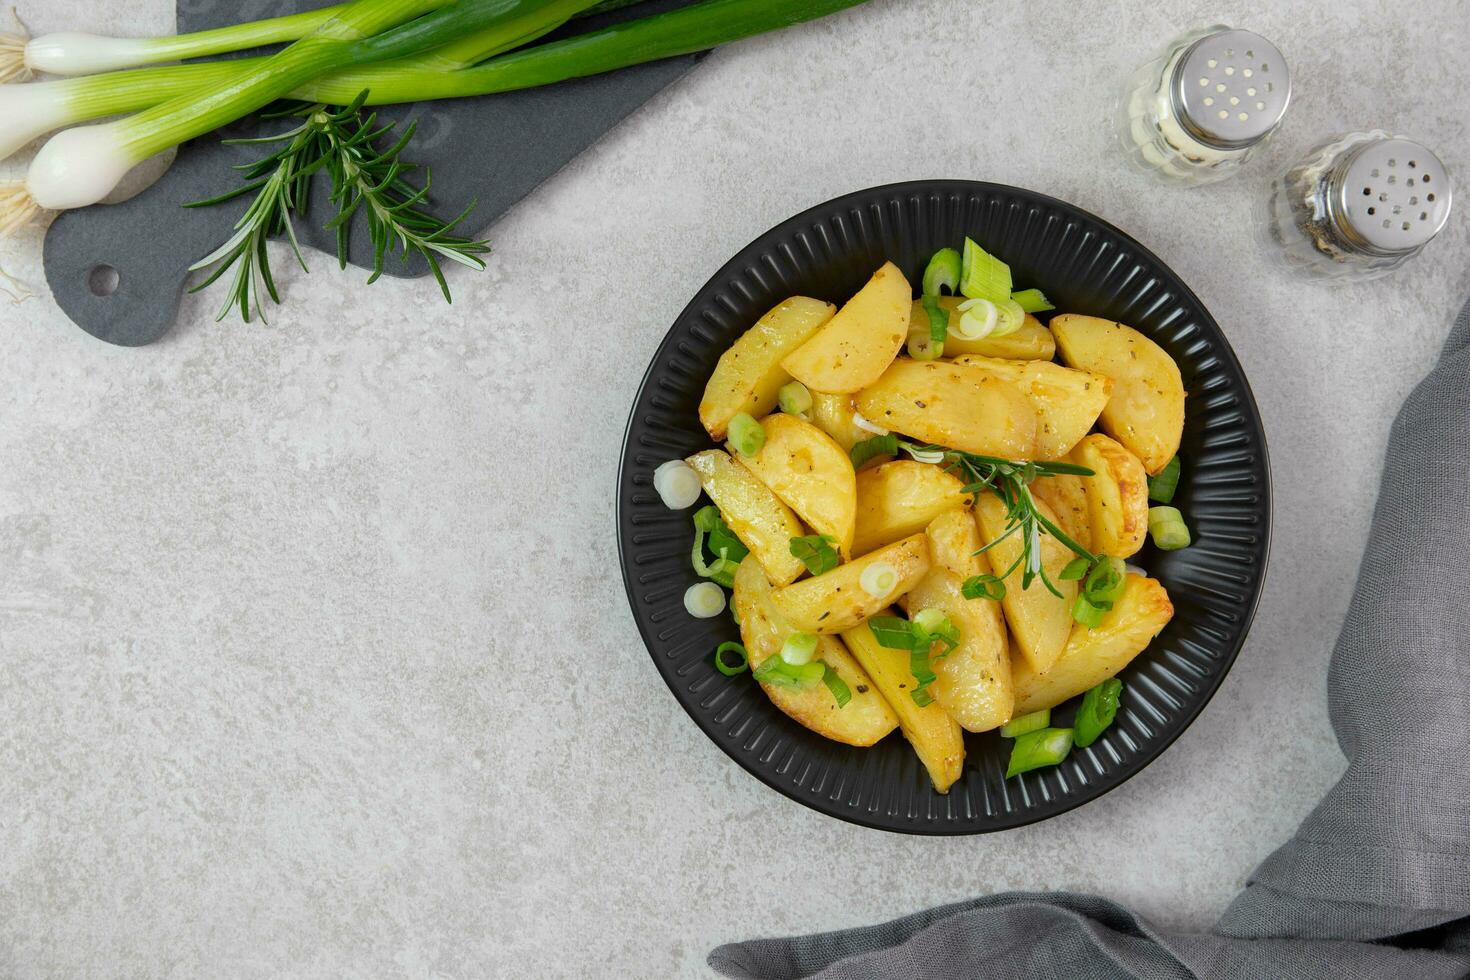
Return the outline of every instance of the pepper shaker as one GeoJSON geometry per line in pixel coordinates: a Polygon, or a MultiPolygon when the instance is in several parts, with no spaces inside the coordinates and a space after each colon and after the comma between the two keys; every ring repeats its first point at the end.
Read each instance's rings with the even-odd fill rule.
{"type": "Polygon", "coordinates": [[[1288,266],[1307,278],[1362,282],[1388,274],[1418,253],[1446,225],[1452,205],[1452,186],[1441,161],[1421,143],[1377,130],[1338,136],[1314,148],[1273,183],[1268,200],[1267,229],[1272,240],[1283,249],[1288,266]]]}
{"type": "Polygon", "coordinates": [[[1168,44],[1159,55],[1139,68],[1127,81],[1120,106],[1121,141],[1126,156],[1143,171],[1190,185],[1200,185],[1227,178],[1243,165],[1276,132],[1290,102],[1291,76],[1284,57],[1274,44],[1254,32],[1215,25],[1186,33],[1168,44]]]}

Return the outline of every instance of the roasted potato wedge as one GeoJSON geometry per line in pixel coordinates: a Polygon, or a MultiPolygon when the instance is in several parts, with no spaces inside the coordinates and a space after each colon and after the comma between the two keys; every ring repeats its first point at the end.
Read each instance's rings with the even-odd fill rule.
{"type": "Polygon", "coordinates": [[[722,450],[707,450],[689,457],[686,461],[697,473],[704,491],[719,509],[729,527],[757,559],[772,582],[782,586],[791,583],[805,571],[805,566],[790,553],[790,539],[805,534],[805,529],[792,510],[747,468],[737,463],[722,450]]]}
{"type": "Polygon", "coordinates": [[[790,414],[776,413],[764,418],[765,443],[753,456],[746,457],[727,447],[730,456],[751,471],[806,523],[816,532],[834,537],[843,558],[850,555],[853,538],[856,503],[855,475],[849,455],[829,436],[811,423],[790,414]]]}
{"type": "MultiPolygon", "coordinates": [[[[1093,550],[1090,511],[1083,477],[1069,474],[1038,477],[1029,487],[1034,497],[1047,505],[1055,515],[1058,527],[1084,549],[1093,550]]],[[[1067,461],[1076,462],[1070,454],[1067,461]]]]}
{"type": "MultiPolygon", "coordinates": [[[[1055,342],[1049,330],[1036,317],[1028,314],[1021,328],[1008,335],[967,341],[959,338],[951,332],[944,345],[944,356],[968,355],[972,354],[998,358],[1051,361],[1055,354],[1055,342]]],[[[952,332],[961,316],[956,307],[965,299],[961,296],[939,296],[939,306],[949,314],[949,325],[952,332]]],[[[921,300],[915,300],[911,312],[911,322],[927,322],[927,315],[921,300]]]]}
{"type": "Polygon", "coordinates": [[[824,634],[837,633],[862,623],[907,592],[927,573],[930,563],[927,539],[923,534],[917,534],[822,574],[778,589],[772,594],[775,607],[785,620],[801,632],[824,634]],[[865,569],[883,561],[893,567],[898,575],[891,591],[879,596],[873,596],[862,588],[860,580],[865,569]]]}
{"type": "MultiPolygon", "coordinates": [[[[863,623],[843,632],[842,637],[852,655],[867,672],[897,715],[899,727],[925,767],[937,792],[946,793],[962,773],[964,756],[963,732],[959,724],[935,701],[921,708],[911,699],[915,682],[910,670],[910,656],[907,651],[885,648],[878,644],[867,624],[863,623]]],[[[880,609],[879,613],[892,612],[880,609]]]]}
{"type": "Polygon", "coordinates": [[[967,600],[961,590],[964,579],[979,572],[979,536],[974,519],[967,510],[952,510],[935,519],[926,533],[930,541],[931,565],[929,572],[904,598],[904,606],[911,616],[926,608],[939,608],[959,630],[959,645],[946,656],[932,663],[937,679],[930,688],[936,701],[966,730],[983,733],[1010,720],[1013,704],[1007,634],[999,603],[984,599],[967,600]]]}
{"type": "Polygon", "coordinates": [[[853,419],[855,413],[852,394],[825,393],[812,391],[811,395],[813,402],[811,413],[813,423],[825,432],[847,452],[857,443],[874,435],[856,425],[853,419]]]}
{"type": "Polygon", "coordinates": [[[1102,428],[1139,457],[1149,474],[1157,474],[1178,451],[1184,422],[1185,393],[1178,365],[1163,348],[1134,329],[1117,322],[1094,317],[1066,314],[1054,318],[1050,326],[1064,360],[1070,365],[1113,378],[1114,389],[1100,416],[1102,428]]]}
{"type": "Polygon", "coordinates": [[[1104,616],[1100,626],[1090,629],[1078,623],[1073,629],[1064,652],[1046,672],[1038,672],[1026,658],[1014,658],[1012,663],[1016,702],[1015,711],[1018,715],[1053,707],[1093,687],[1118,673],[1158,635],[1173,616],[1173,607],[1163,586],[1154,579],[1128,574],[1122,598],[1104,616]]]}
{"type": "Polygon", "coordinates": [[[956,476],[936,465],[903,459],[864,469],[856,474],[857,506],[852,554],[862,555],[923,530],[944,511],[965,507],[968,497],[962,492],[963,484],[956,476]]]}
{"type": "Polygon", "coordinates": [[[1113,389],[1113,381],[1105,376],[1040,360],[1021,361],[984,357],[977,355],[964,355],[954,359],[955,363],[977,367],[1019,387],[1031,402],[1036,414],[1035,459],[1056,460],[1066,455],[1094,426],[1113,389]]]}
{"type": "MultiPolygon", "coordinates": [[[[779,709],[807,728],[836,741],[855,746],[871,746],[892,731],[898,724],[896,715],[862,666],[852,657],[844,644],[834,636],[820,636],[816,658],[827,663],[848,684],[853,699],[840,708],[824,683],[803,688],[763,683],[763,690],[779,709]]],[[[732,601],[752,671],[771,656],[778,655],[788,636],[795,631],[781,620],[770,602],[771,586],[758,562],[743,561],[735,574],[732,601]]]]}
{"type": "Polygon", "coordinates": [[[780,387],[792,378],[781,365],[782,359],[812,337],[835,314],[836,306],[819,300],[797,296],[778,304],[742,335],[720,358],[708,382],[698,410],[701,422],[714,440],[724,439],[730,419],[741,411],[758,418],[774,410],[780,387]]]}
{"type": "Polygon", "coordinates": [[[855,408],[871,422],[921,441],[972,452],[1018,459],[1033,459],[1036,433],[1036,413],[1022,389],[980,368],[943,361],[922,362],[900,357],[872,384],[856,394],[855,408]]]}
{"type": "MultiPolygon", "coordinates": [[[[1038,673],[1047,671],[1062,653],[1073,625],[1072,613],[1078,587],[1076,581],[1061,581],[1060,574],[1074,556],[1070,550],[1050,535],[1042,534],[1039,539],[1043,569],[1061,596],[1054,595],[1037,577],[1026,590],[1022,588],[1022,569],[1018,567],[1005,579],[1006,593],[1000,602],[1019,651],[1038,673]]],[[[1002,501],[991,492],[977,495],[975,511],[983,544],[987,544],[1001,537],[1005,530],[1006,510],[1002,501]]],[[[1023,551],[1019,534],[1013,534],[984,553],[997,577],[1014,564],[1023,551]]],[[[1055,516],[1045,504],[1037,500],[1037,509],[1047,519],[1055,521],[1055,516]]]]}
{"type": "Polygon", "coordinates": [[[782,360],[782,365],[788,373],[814,391],[833,393],[854,392],[874,382],[895,358],[907,338],[911,301],[911,287],[899,269],[889,261],[812,337],[782,360]]]}
{"type": "Polygon", "coordinates": [[[1073,461],[1092,470],[1094,475],[1080,478],[1084,486],[1088,504],[1092,551],[1127,558],[1141,550],[1147,536],[1149,507],[1147,477],[1142,463],[1135,455],[1115,440],[1103,434],[1092,434],[1083,439],[1071,455],[1073,461]]]}

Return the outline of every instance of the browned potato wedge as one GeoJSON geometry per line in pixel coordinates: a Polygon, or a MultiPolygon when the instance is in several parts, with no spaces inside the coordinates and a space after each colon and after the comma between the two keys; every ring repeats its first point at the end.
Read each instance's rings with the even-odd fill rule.
{"type": "Polygon", "coordinates": [[[923,534],[917,534],[822,574],[778,589],[772,594],[775,607],[787,622],[799,631],[822,634],[838,633],[862,623],[907,592],[927,573],[930,563],[927,540],[923,534]],[[882,595],[874,596],[862,588],[860,581],[864,570],[881,562],[889,565],[897,572],[894,586],[882,595]]]}
{"type": "Polygon", "coordinates": [[[924,530],[940,513],[965,506],[968,498],[962,491],[963,484],[956,476],[937,465],[902,459],[863,469],[856,476],[857,509],[852,554],[861,555],[924,530]]]}
{"type": "MultiPolygon", "coordinates": [[[[1023,324],[1016,332],[1000,337],[988,337],[977,340],[963,340],[951,333],[945,342],[944,355],[949,357],[972,354],[998,358],[1051,361],[1055,354],[1055,343],[1049,330],[1034,316],[1027,314],[1023,324]]],[[[961,316],[956,307],[966,298],[960,296],[939,297],[940,308],[949,313],[949,325],[952,332],[961,316]]],[[[914,300],[910,322],[927,322],[927,315],[921,300],[914,300]]]]}
{"type": "MultiPolygon", "coordinates": [[[[831,666],[852,692],[852,700],[840,708],[824,683],[803,688],[763,683],[763,690],[779,709],[807,728],[836,741],[855,746],[871,746],[892,731],[898,724],[896,715],[869,676],[837,637],[821,636],[816,657],[831,666]]],[[[771,656],[778,655],[788,636],[795,631],[781,620],[769,601],[771,586],[758,562],[744,561],[735,574],[732,602],[752,671],[771,656]]]]}
{"type": "Polygon", "coordinates": [[[835,305],[811,298],[798,296],[784,301],[768,312],[722,355],[706,386],[698,411],[702,423],[713,439],[719,440],[725,437],[729,421],[738,413],[745,412],[758,418],[774,410],[780,387],[792,379],[781,365],[781,360],[812,337],[835,313],[835,305]]]}
{"type": "Polygon", "coordinates": [[[1113,388],[1112,379],[1091,372],[1072,369],[1047,361],[1019,361],[967,355],[955,358],[955,363],[975,366],[1018,386],[1030,400],[1036,413],[1036,434],[1035,459],[1054,460],[1065,456],[1093,427],[1113,388]]]}
{"type": "Polygon", "coordinates": [[[811,395],[813,400],[811,413],[814,424],[825,432],[848,453],[857,442],[870,438],[874,434],[857,426],[853,421],[854,411],[852,394],[825,393],[813,391],[811,395]]]}
{"type": "Polygon", "coordinates": [[[765,441],[760,451],[748,458],[727,447],[730,456],[749,469],[804,521],[816,532],[834,538],[843,557],[850,555],[853,538],[856,503],[855,476],[848,454],[816,426],[793,415],[778,412],[763,419],[765,441]]]}
{"type": "Polygon", "coordinates": [[[929,573],[904,597],[904,604],[911,616],[926,608],[939,608],[959,630],[959,645],[946,656],[932,663],[937,679],[930,689],[936,701],[965,729],[982,733],[1008,722],[1013,707],[1007,634],[999,603],[984,599],[967,600],[961,590],[964,579],[979,572],[981,558],[973,554],[981,547],[975,521],[967,510],[952,510],[935,519],[928,529],[932,563],[929,573]]]}
{"type": "Polygon", "coordinates": [[[1020,459],[1033,459],[1037,417],[1030,401],[1018,387],[979,368],[942,361],[921,362],[900,357],[871,385],[858,393],[855,399],[856,410],[873,423],[921,441],[977,453],[1020,459]]]}
{"type": "Polygon", "coordinates": [[[1015,710],[1018,715],[1053,707],[1093,687],[1118,673],[1151,642],[1171,619],[1174,611],[1165,589],[1154,579],[1128,574],[1124,594],[1096,628],[1089,629],[1079,624],[1074,627],[1063,654],[1045,673],[1039,673],[1025,658],[1015,658],[1012,665],[1016,699],[1015,710]]]}
{"type": "Polygon", "coordinates": [[[1103,434],[1094,434],[1084,438],[1072,454],[1073,461],[1092,470],[1094,475],[1080,478],[1085,488],[1092,539],[1091,550],[1124,558],[1134,555],[1141,549],[1147,536],[1149,507],[1147,477],[1143,465],[1136,456],[1116,441],[1103,434]]]}
{"type": "Polygon", "coordinates": [[[697,473],[705,492],[719,509],[729,527],[757,559],[770,579],[778,585],[789,584],[805,571],[805,566],[790,553],[790,539],[805,534],[805,529],[792,511],[747,468],[737,463],[721,450],[707,450],[689,457],[686,461],[697,473]]]}
{"type": "MultiPolygon", "coordinates": [[[[853,656],[865,669],[898,717],[899,727],[925,767],[937,792],[945,794],[960,776],[963,768],[964,746],[962,729],[935,700],[921,708],[911,699],[915,682],[910,670],[910,656],[907,651],[885,648],[878,644],[867,624],[863,623],[843,632],[842,637],[853,656]]],[[[891,610],[880,610],[879,614],[891,614],[891,610]]]]}
{"type": "Polygon", "coordinates": [[[1101,413],[1101,427],[1139,457],[1149,474],[1157,474],[1178,451],[1184,422],[1185,394],[1178,365],[1162,347],[1132,328],[1110,320],[1064,313],[1054,318],[1050,326],[1064,360],[1070,365],[1113,378],[1113,393],[1101,413]]]}
{"type": "MultiPolygon", "coordinates": [[[[1069,474],[1038,477],[1030,486],[1033,496],[1047,505],[1056,516],[1058,527],[1084,549],[1093,551],[1090,513],[1083,477],[1069,474]]],[[[1068,461],[1076,462],[1069,454],[1068,461]]]]}
{"type": "Polygon", "coordinates": [[[810,339],[780,362],[786,371],[813,391],[844,393],[857,391],[876,380],[899,352],[907,336],[911,301],[911,288],[901,271],[890,262],[884,264],[861,290],[856,294],[810,339]]]}
{"type": "MultiPolygon", "coordinates": [[[[1060,574],[1074,556],[1071,551],[1050,535],[1042,534],[1040,540],[1042,566],[1062,597],[1056,597],[1037,577],[1026,590],[1022,588],[1022,570],[1018,567],[1004,581],[1006,592],[1001,604],[1016,644],[1023,656],[1038,673],[1047,671],[1064,650],[1073,622],[1072,613],[1077,591],[1076,581],[1061,581],[1060,574]]],[[[977,495],[975,511],[983,543],[988,544],[1001,536],[1005,528],[1005,506],[995,494],[987,492],[977,495]]],[[[1000,575],[1013,564],[1023,551],[1020,534],[1013,534],[984,553],[995,575],[1000,575]]],[[[1044,503],[1036,501],[1038,511],[1050,521],[1056,517],[1044,503]]]]}

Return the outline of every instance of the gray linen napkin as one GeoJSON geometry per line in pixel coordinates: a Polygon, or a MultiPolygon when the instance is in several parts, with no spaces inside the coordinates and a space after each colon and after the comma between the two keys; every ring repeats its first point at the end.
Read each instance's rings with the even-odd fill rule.
{"type": "Polygon", "coordinates": [[[1386,471],[1357,587],[1331,662],[1327,692],[1334,729],[1349,769],[1288,842],[1263,863],[1209,934],[1165,933],[1107,899],[1066,893],[996,895],[925,911],[881,925],[796,938],[757,940],[718,947],[708,963],[725,976],[745,980],[809,977],[959,980],[963,978],[1275,978],[1343,980],[1354,978],[1457,978],[1470,976],[1470,600],[1466,594],[1470,549],[1470,309],[1467,304],[1452,330],[1439,364],[1408,398],[1391,429],[1386,471]]]}

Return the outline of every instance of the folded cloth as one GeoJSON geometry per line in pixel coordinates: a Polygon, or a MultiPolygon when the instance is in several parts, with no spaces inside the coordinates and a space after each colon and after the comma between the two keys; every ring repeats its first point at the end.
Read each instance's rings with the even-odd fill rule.
{"type": "Polygon", "coordinates": [[[1359,978],[1461,978],[1470,976],[1470,601],[1465,592],[1470,559],[1470,309],[1467,304],[1453,327],[1438,366],[1409,396],[1392,428],[1380,494],[1356,590],[1328,672],[1329,709],[1337,739],[1349,762],[1346,773],[1284,846],[1267,858],[1210,933],[1170,933],[1102,898],[1064,893],[995,895],[930,910],[872,927],[795,938],[756,940],[719,947],[708,963],[724,976],[746,980],[808,977],[937,980],[1028,978],[1179,980],[1247,977],[1336,980],[1359,978]]]}

